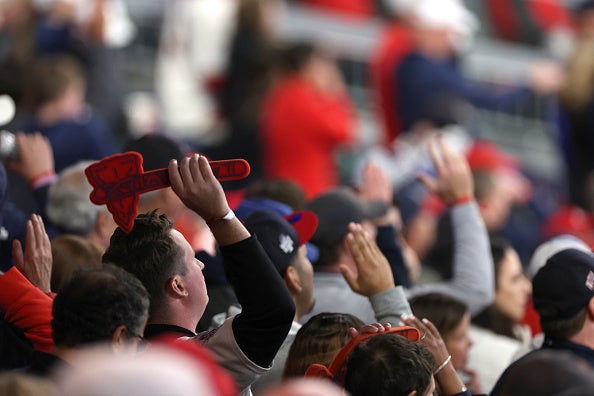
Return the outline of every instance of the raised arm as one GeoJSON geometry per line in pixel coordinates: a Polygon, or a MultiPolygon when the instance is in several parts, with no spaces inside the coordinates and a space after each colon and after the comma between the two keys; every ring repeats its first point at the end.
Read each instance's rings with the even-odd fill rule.
{"type": "Polygon", "coordinates": [[[362,199],[372,201],[380,201],[385,203],[389,208],[386,214],[382,217],[377,219],[372,220],[377,229],[376,241],[379,248],[388,261],[397,284],[402,286],[408,289],[410,282],[409,275],[398,236],[398,231],[402,228],[402,223],[398,209],[394,205],[393,200],[394,190],[390,179],[386,173],[377,164],[371,163],[367,163],[363,169],[362,182],[359,188],[359,194],[362,199]]]}
{"type": "Polygon", "coordinates": [[[205,157],[196,155],[182,160],[179,169],[175,160],[170,163],[169,170],[172,188],[185,204],[206,220],[221,249],[226,272],[242,307],[242,312],[233,319],[233,333],[238,345],[247,358],[261,367],[269,367],[274,357],[289,331],[295,312],[294,304],[279,274],[259,243],[232,213],[227,202],[221,185],[215,178],[205,157]]]}
{"type": "Polygon", "coordinates": [[[341,273],[353,291],[369,298],[377,321],[381,323],[399,324],[401,315],[406,314],[412,314],[410,307],[405,295],[402,286],[396,286],[390,265],[378,247],[365,232],[359,224],[350,223],[349,228],[349,233],[347,237],[347,242],[357,268],[356,272],[345,265],[340,266],[341,273]]]}
{"type": "Polygon", "coordinates": [[[27,231],[25,249],[23,254],[19,241],[15,242],[13,249],[15,266],[0,277],[0,308],[3,312],[6,320],[24,331],[25,335],[32,343],[34,348],[46,352],[52,351],[53,343],[51,324],[52,316],[52,298],[43,291],[49,292],[49,277],[52,260],[50,243],[39,215],[33,215],[27,224],[27,231]]]}
{"type": "Polygon", "coordinates": [[[466,159],[460,154],[454,152],[444,143],[441,138],[431,146],[431,153],[437,172],[437,180],[425,175],[419,176],[429,189],[438,194],[446,204],[450,206],[452,217],[454,246],[453,269],[453,278],[447,281],[416,287],[409,290],[409,296],[432,292],[442,292],[460,299],[468,304],[471,313],[475,314],[492,302],[494,295],[494,277],[492,260],[490,252],[488,235],[473,195],[472,176],[466,159]]]}

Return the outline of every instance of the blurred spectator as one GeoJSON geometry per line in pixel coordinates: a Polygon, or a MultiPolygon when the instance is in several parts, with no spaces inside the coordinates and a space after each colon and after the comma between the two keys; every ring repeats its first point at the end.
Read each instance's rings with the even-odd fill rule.
{"type": "Polygon", "coordinates": [[[57,293],[63,286],[69,282],[75,272],[82,268],[88,268],[99,269],[101,266],[101,257],[103,252],[89,240],[76,235],[63,234],[51,240],[53,263],[51,277],[51,290],[57,293]]]}
{"type": "Polygon", "coordinates": [[[282,62],[286,73],[267,96],[264,103],[262,113],[262,138],[264,174],[267,178],[280,178],[293,180],[299,184],[309,199],[339,184],[339,174],[335,155],[338,147],[356,142],[354,109],[335,63],[317,48],[310,44],[293,44],[284,51],[282,62]]]}
{"type": "Polygon", "coordinates": [[[495,298],[492,304],[473,317],[470,335],[474,342],[474,346],[470,351],[469,366],[477,371],[481,378],[486,392],[490,392],[499,376],[512,361],[517,357],[530,341],[531,336],[528,328],[519,324],[524,316],[525,308],[531,293],[531,284],[523,273],[522,264],[515,250],[508,243],[498,240],[491,240],[491,249],[495,271],[495,298]]]}
{"type": "Polygon", "coordinates": [[[567,142],[566,153],[568,165],[569,197],[570,202],[589,211],[594,210],[594,198],[591,192],[594,175],[594,163],[591,154],[594,149],[594,141],[591,132],[594,127],[594,58],[594,1],[584,1],[576,12],[577,32],[575,47],[567,63],[567,78],[559,93],[559,97],[562,111],[561,116],[561,129],[567,142]]]}
{"type": "Polygon", "coordinates": [[[226,65],[224,84],[220,94],[220,107],[224,118],[227,122],[228,135],[221,148],[220,156],[228,158],[246,158],[250,164],[252,172],[247,180],[230,184],[228,186],[243,187],[248,183],[262,176],[259,115],[263,100],[272,82],[275,59],[275,42],[279,18],[283,10],[283,0],[240,0],[235,21],[235,28],[230,46],[230,53],[226,65]]]}
{"type": "Polygon", "coordinates": [[[176,0],[166,2],[158,54],[156,61],[155,88],[161,104],[163,121],[166,133],[176,137],[189,139],[194,142],[200,142],[211,133],[220,119],[216,101],[216,96],[224,80],[226,58],[234,28],[235,14],[241,1],[237,0],[176,0]]]}
{"type": "Polygon", "coordinates": [[[106,120],[119,145],[127,136],[122,107],[125,83],[123,76],[123,54],[120,50],[128,45],[136,34],[136,29],[127,12],[126,2],[122,0],[96,0],[80,2],[74,2],[67,0],[32,0],[41,15],[35,34],[35,47],[38,55],[70,55],[76,57],[84,66],[87,83],[86,99],[106,120]]]}
{"type": "Polygon", "coordinates": [[[419,119],[421,110],[433,98],[440,95],[453,95],[467,100],[475,106],[495,110],[510,110],[531,98],[532,92],[543,94],[555,92],[562,83],[562,72],[558,66],[547,62],[533,65],[530,75],[529,88],[519,88],[506,93],[498,93],[485,87],[481,87],[474,84],[462,74],[457,63],[457,54],[469,45],[477,26],[477,19],[457,0],[421,0],[411,5],[411,10],[413,17],[413,33],[415,50],[403,59],[395,71],[399,105],[399,113],[403,123],[404,130],[409,130],[419,119]]]}
{"type": "Polygon", "coordinates": [[[379,142],[388,145],[403,132],[402,122],[398,113],[398,93],[396,87],[396,76],[394,71],[405,56],[413,50],[413,40],[410,23],[411,23],[409,12],[410,1],[406,0],[402,1],[384,1],[390,10],[389,14],[391,18],[388,22],[372,52],[369,68],[373,98],[377,109],[378,118],[381,122],[383,127],[383,139],[379,142]]]}
{"type": "Polygon", "coordinates": [[[90,194],[93,189],[86,177],[84,170],[92,163],[89,161],[83,161],[66,168],[58,175],[58,179],[49,188],[47,200],[47,216],[50,225],[54,226],[58,232],[82,236],[93,244],[102,253],[109,245],[110,238],[116,226],[112,216],[105,206],[97,205],[90,201],[90,194]]]}
{"type": "Polygon", "coordinates": [[[352,18],[359,18],[372,17],[379,11],[380,1],[372,0],[301,0],[301,2],[318,9],[322,11],[333,13],[338,16],[352,18]]]}
{"type": "Polygon", "coordinates": [[[574,17],[575,21],[575,29],[578,40],[588,40],[594,38],[594,3],[590,0],[581,0],[575,9],[575,13],[574,17]]]}
{"type": "Polygon", "coordinates": [[[570,205],[566,205],[559,208],[547,218],[543,222],[541,226],[542,239],[547,240],[553,237],[567,234],[579,238],[592,248],[594,248],[594,220],[591,214],[579,207],[570,205]]]}
{"type": "Polygon", "coordinates": [[[485,4],[492,30],[496,37],[514,42],[536,46],[546,46],[551,50],[566,50],[571,41],[572,31],[572,19],[569,11],[563,1],[555,0],[486,0],[485,4]],[[555,48],[559,44],[564,44],[564,48],[555,48]]]}
{"type": "Polygon", "coordinates": [[[84,95],[87,80],[79,64],[72,58],[64,56],[54,56],[37,59],[33,67],[29,88],[29,94],[34,99],[33,119],[23,123],[22,128],[23,132],[30,132],[39,131],[49,139],[53,150],[55,168],[57,172],[81,160],[97,160],[114,153],[117,149],[111,132],[102,116],[93,111],[91,107],[85,102],[84,95]]]}
{"type": "MultiPolygon", "coordinates": [[[[17,154],[4,159],[4,164],[7,170],[8,184],[11,188],[7,190],[6,206],[11,208],[5,213],[5,226],[11,239],[17,238],[23,242],[24,234],[24,226],[28,214],[37,213],[46,219],[46,206],[49,187],[57,178],[54,169],[54,157],[49,139],[38,132],[32,133],[16,132],[14,142],[17,154]]],[[[51,236],[55,236],[55,230],[50,226],[47,231],[51,236]]]]}
{"type": "Polygon", "coordinates": [[[199,345],[194,343],[176,343],[167,339],[166,343],[157,341],[141,354],[121,353],[115,356],[104,349],[97,348],[76,353],[72,358],[74,364],[70,367],[63,368],[54,375],[61,396],[81,396],[85,395],[104,396],[129,396],[133,395],[158,396],[232,396],[237,395],[237,390],[230,375],[221,368],[210,354],[199,345]]]}
{"type": "MultiPolygon", "coordinates": [[[[34,38],[36,26],[39,17],[32,0],[8,0],[0,2],[0,93],[9,95],[19,107],[22,103],[26,82],[28,76],[27,69],[35,54],[35,42],[34,38]]],[[[16,118],[20,118],[20,109],[17,109],[16,118]]]]}
{"type": "MultiPolygon", "coordinates": [[[[531,198],[532,190],[530,182],[520,171],[518,158],[507,154],[499,148],[496,144],[486,140],[479,139],[473,142],[467,149],[465,154],[472,172],[474,191],[481,217],[489,234],[501,236],[504,232],[504,226],[508,223],[512,209],[516,205],[525,204],[531,198]]],[[[425,261],[427,265],[436,270],[443,278],[448,279],[452,276],[451,258],[453,253],[452,230],[450,215],[439,210],[437,215],[442,214],[438,221],[436,238],[435,242],[427,254],[425,261]]],[[[538,232],[539,224],[532,224],[534,232],[538,232]]],[[[519,244],[519,238],[516,238],[515,243],[519,244]]]]}

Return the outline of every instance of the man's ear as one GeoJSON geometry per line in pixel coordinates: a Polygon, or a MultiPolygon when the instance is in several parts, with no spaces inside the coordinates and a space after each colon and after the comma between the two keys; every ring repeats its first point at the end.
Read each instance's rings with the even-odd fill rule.
{"type": "Polygon", "coordinates": [[[286,270],[285,277],[284,276],[285,283],[289,291],[293,294],[297,294],[301,292],[302,288],[300,277],[296,269],[292,266],[288,266],[286,270]]]}
{"type": "Polygon", "coordinates": [[[116,328],[112,334],[111,341],[111,347],[115,353],[119,351],[124,350],[127,339],[128,338],[127,329],[125,325],[121,325],[116,328]]]}
{"type": "Polygon", "coordinates": [[[175,275],[169,279],[167,284],[168,292],[179,298],[182,297],[186,297],[189,295],[188,290],[185,286],[183,279],[180,275],[175,275]]]}
{"type": "Polygon", "coordinates": [[[109,240],[117,226],[115,222],[111,213],[106,210],[104,211],[99,211],[96,216],[95,223],[95,232],[102,240],[106,240],[109,245],[109,240]]]}

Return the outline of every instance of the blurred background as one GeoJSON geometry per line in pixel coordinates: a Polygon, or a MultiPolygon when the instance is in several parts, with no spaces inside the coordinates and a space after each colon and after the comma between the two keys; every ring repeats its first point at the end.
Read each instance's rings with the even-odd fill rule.
{"type": "MultiPolygon", "coordinates": [[[[542,223],[567,205],[588,216],[594,210],[590,134],[590,106],[594,104],[594,57],[594,3],[572,0],[73,0],[0,0],[0,93],[10,96],[16,104],[16,116],[3,127],[14,131],[40,129],[72,113],[80,117],[82,107],[91,108],[101,119],[93,127],[106,127],[109,150],[116,152],[128,139],[155,133],[171,136],[212,157],[244,156],[253,164],[254,178],[267,175],[257,139],[262,107],[269,89],[282,79],[276,51],[291,42],[308,42],[333,63],[340,75],[318,66],[318,78],[330,91],[344,88],[354,112],[356,141],[336,152],[340,183],[355,184],[362,161],[381,148],[384,156],[393,154],[398,137],[410,136],[424,119],[433,122],[438,129],[455,125],[463,129],[463,140],[486,139],[511,158],[530,186],[514,184],[518,198],[508,227],[521,229],[513,241],[525,242],[524,258],[542,237],[542,223]],[[432,83],[408,88],[398,82],[406,76],[398,64],[422,45],[440,51],[427,40],[429,29],[448,37],[447,63],[455,66],[455,77],[461,85],[455,95],[418,102],[423,88],[424,99],[432,95],[432,83]],[[78,83],[79,89],[56,103],[50,101],[63,80],[78,83]],[[522,96],[522,100],[500,100],[505,94],[522,96]],[[55,63],[57,54],[77,63],[55,63]],[[485,96],[465,87],[481,86],[485,96]]],[[[552,227],[558,232],[573,228],[574,215],[571,211],[552,227]]]]}

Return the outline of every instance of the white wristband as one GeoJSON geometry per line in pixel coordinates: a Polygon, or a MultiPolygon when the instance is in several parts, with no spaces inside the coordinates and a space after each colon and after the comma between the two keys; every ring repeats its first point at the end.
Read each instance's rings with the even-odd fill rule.
{"type": "Polygon", "coordinates": [[[230,210],[222,217],[214,218],[206,220],[207,226],[211,227],[220,222],[225,220],[229,221],[235,218],[235,213],[231,210],[230,210]]]}

